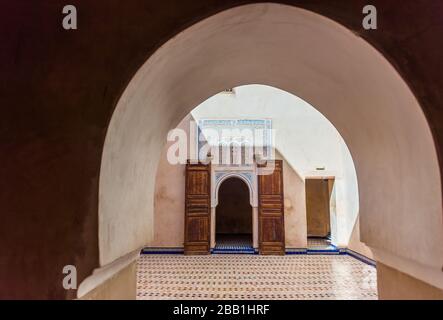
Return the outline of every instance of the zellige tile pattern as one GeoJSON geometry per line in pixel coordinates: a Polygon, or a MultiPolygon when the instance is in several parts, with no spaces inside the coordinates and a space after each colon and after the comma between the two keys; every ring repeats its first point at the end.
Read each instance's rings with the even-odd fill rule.
{"type": "Polygon", "coordinates": [[[331,240],[327,238],[313,238],[309,237],[307,240],[308,249],[315,250],[335,250],[336,248],[331,244],[331,240]]]}
{"type": "Polygon", "coordinates": [[[252,254],[254,253],[254,249],[252,245],[252,234],[217,234],[216,239],[216,245],[212,253],[220,254],[227,253],[237,253],[252,254]]]}
{"type": "Polygon", "coordinates": [[[377,299],[376,276],[376,269],[347,255],[320,255],[316,256],[306,255],[272,256],[246,255],[220,255],[198,256],[166,255],[142,255],[138,262],[137,298],[150,300],[159,299],[288,299],[377,299]]]}

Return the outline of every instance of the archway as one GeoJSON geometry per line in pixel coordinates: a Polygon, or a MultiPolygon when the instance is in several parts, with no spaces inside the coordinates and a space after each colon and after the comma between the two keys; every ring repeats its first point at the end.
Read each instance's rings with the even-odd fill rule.
{"type": "Polygon", "coordinates": [[[216,222],[215,231],[215,248],[219,250],[239,250],[252,249],[253,243],[253,214],[252,207],[250,203],[250,191],[248,186],[243,180],[236,177],[231,177],[222,181],[218,189],[218,203],[215,215],[216,222]]]}
{"type": "Polygon", "coordinates": [[[430,130],[419,104],[405,83],[384,57],[366,42],[339,24],[324,17],[302,9],[278,4],[254,4],[227,10],[196,24],[175,37],[160,48],[139,70],[127,87],[118,104],[110,124],[104,148],[100,179],[99,210],[99,226],[100,262],[103,266],[149,242],[152,237],[152,215],[154,176],[159,153],[167,131],[175,126],[184,115],[206,98],[227,88],[250,83],[268,84],[292,93],[310,102],[334,124],[346,141],[355,161],[360,193],[361,239],[373,249],[377,261],[442,289],[443,237],[440,173],[436,151],[430,130]]]}
{"type": "Polygon", "coordinates": [[[252,246],[256,251],[259,245],[258,222],[258,199],[257,180],[255,175],[250,172],[224,172],[222,171],[214,175],[213,187],[211,191],[211,240],[211,248],[215,248],[216,244],[216,235],[217,231],[216,226],[216,209],[219,204],[219,190],[221,185],[228,179],[236,179],[241,180],[248,189],[248,202],[252,210],[252,246]]]}

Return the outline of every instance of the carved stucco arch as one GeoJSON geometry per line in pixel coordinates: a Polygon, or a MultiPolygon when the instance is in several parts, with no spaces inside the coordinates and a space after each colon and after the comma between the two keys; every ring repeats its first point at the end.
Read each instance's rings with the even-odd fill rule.
{"type": "Polygon", "coordinates": [[[216,243],[216,208],[218,204],[218,195],[219,189],[223,182],[230,178],[237,178],[243,181],[247,186],[249,190],[249,196],[251,208],[252,220],[252,242],[254,248],[258,249],[258,237],[259,239],[258,230],[258,199],[257,176],[256,171],[252,168],[248,170],[230,171],[228,168],[217,172],[212,171],[211,204],[211,235],[210,240],[211,248],[214,248],[216,243]]]}
{"type": "Polygon", "coordinates": [[[211,191],[212,195],[211,196],[212,201],[211,202],[211,207],[215,208],[218,204],[218,195],[220,186],[228,179],[233,178],[237,178],[243,181],[247,186],[249,190],[249,203],[253,208],[258,206],[258,194],[255,173],[249,172],[217,172],[214,176],[214,181],[215,179],[214,187],[211,191]],[[218,178],[217,174],[219,174],[218,178]]]}

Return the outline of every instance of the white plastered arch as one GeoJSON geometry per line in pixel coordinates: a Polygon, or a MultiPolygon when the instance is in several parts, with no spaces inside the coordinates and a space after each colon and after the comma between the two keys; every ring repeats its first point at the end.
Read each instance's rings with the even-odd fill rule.
{"type": "Polygon", "coordinates": [[[258,199],[257,176],[255,171],[253,170],[246,172],[238,171],[240,172],[230,172],[229,169],[225,171],[212,172],[214,186],[211,191],[211,199],[212,197],[211,206],[211,238],[210,240],[211,248],[214,248],[216,244],[216,236],[217,232],[216,227],[216,218],[217,220],[216,208],[218,204],[218,195],[220,186],[228,179],[235,178],[242,180],[248,188],[249,192],[249,198],[251,207],[252,221],[252,244],[255,249],[258,249],[258,241],[259,237],[258,232],[258,199]],[[251,175],[251,179],[248,179],[245,175],[247,174],[251,175]],[[216,174],[220,174],[219,179],[215,178],[216,174]]]}
{"type": "Polygon", "coordinates": [[[131,80],[118,103],[108,129],[102,159],[99,188],[99,240],[100,262],[103,266],[148,243],[152,240],[153,198],[157,163],[168,131],[176,126],[182,118],[201,102],[224,89],[252,83],[265,84],[279,88],[303,98],[325,115],[343,136],[353,156],[359,181],[361,237],[363,242],[370,246],[379,261],[443,289],[443,232],[440,170],[431,131],[416,99],[401,77],[383,56],[365,41],[336,22],[314,13],[291,6],[266,3],[237,7],[215,15],[190,27],[166,43],[152,55],[131,80]]]}
{"type": "Polygon", "coordinates": [[[255,174],[251,172],[252,177],[253,181],[251,181],[246,177],[244,173],[240,172],[225,172],[221,174],[221,178],[215,179],[215,183],[214,187],[212,191],[212,196],[211,207],[217,207],[218,203],[218,197],[219,189],[223,182],[230,178],[237,178],[243,181],[247,186],[249,190],[249,202],[252,207],[258,207],[258,200],[256,180],[255,174]]]}

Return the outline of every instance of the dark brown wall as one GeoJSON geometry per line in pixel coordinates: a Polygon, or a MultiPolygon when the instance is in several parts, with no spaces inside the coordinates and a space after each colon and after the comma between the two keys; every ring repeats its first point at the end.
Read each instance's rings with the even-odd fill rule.
{"type": "Polygon", "coordinates": [[[219,189],[218,198],[218,205],[216,209],[216,232],[223,234],[252,234],[252,208],[250,204],[249,188],[243,181],[237,178],[229,178],[223,182],[219,189]]]}
{"type": "MultiPolygon", "coordinates": [[[[207,16],[236,5],[254,2],[246,0],[130,0],[73,0],[68,3],[78,6],[78,31],[66,31],[61,28],[61,9],[68,2],[60,0],[2,1],[0,13],[0,111],[0,240],[2,247],[0,258],[0,298],[72,298],[75,292],[65,292],[61,286],[61,268],[68,263],[78,266],[80,282],[98,266],[97,232],[98,184],[101,155],[107,126],[117,102],[126,85],[139,67],[161,44],[180,31],[207,16]]],[[[393,64],[411,87],[423,108],[435,137],[439,155],[443,147],[443,31],[443,1],[429,0],[373,0],[379,11],[379,31],[366,31],[361,28],[362,8],[368,0],[294,0],[285,2],[322,14],[343,24],[380,50],[393,64]]]]}

